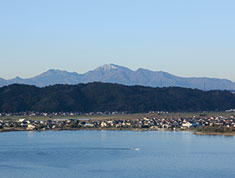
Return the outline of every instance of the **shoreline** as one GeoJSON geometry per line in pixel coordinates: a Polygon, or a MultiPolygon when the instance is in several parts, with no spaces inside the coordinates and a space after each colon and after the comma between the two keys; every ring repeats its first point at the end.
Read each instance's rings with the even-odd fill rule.
{"type": "Polygon", "coordinates": [[[58,128],[54,129],[42,130],[30,130],[19,128],[15,128],[13,129],[0,129],[0,133],[7,132],[17,132],[21,131],[30,132],[34,132],[51,131],[90,131],[88,130],[97,131],[133,131],[159,131],[163,132],[165,131],[172,132],[176,131],[177,132],[191,132],[195,135],[203,135],[220,136],[235,136],[235,132],[229,132],[225,133],[219,132],[198,132],[194,130],[182,130],[176,129],[178,130],[164,129],[150,129],[132,128],[78,128],[62,129],[58,128]]]}
{"type": "MultiPolygon", "coordinates": [[[[77,131],[82,130],[80,131],[87,130],[93,130],[100,131],[104,130],[115,131],[159,131],[161,130],[153,129],[149,129],[133,128],[73,128],[67,129],[59,128],[43,130],[44,129],[38,130],[31,130],[19,128],[14,128],[16,129],[0,129],[0,133],[3,132],[11,132],[24,131],[35,132],[52,131],[77,131]]],[[[170,130],[164,130],[167,131],[172,131],[170,130]]],[[[163,131],[162,129],[161,131],[163,131]]]]}
{"type": "Polygon", "coordinates": [[[224,132],[226,133],[218,132],[194,132],[195,135],[209,135],[214,136],[218,135],[223,136],[235,136],[235,132],[224,132]]]}

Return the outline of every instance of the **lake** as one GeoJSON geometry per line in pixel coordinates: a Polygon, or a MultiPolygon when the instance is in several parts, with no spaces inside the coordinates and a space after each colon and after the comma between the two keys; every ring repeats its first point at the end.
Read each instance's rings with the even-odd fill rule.
{"type": "Polygon", "coordinates": [[[235,177],[235,137],[215,136],[195,135],[189,132],[134,131],[46,131],[42,132],[10,132],[0,133],[0,177],[7,178],[159,178],[166,178],[170,177],[175,178],[231,178],[235,177]]]}

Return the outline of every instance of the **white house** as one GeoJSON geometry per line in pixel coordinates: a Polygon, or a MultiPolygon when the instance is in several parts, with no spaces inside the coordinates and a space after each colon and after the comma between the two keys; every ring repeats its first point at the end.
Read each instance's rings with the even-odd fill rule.
{"type": "Polygon", "coordinates": [[[27,126],[27,130],[34,130],[36,127],[34,125],[30,124],[27,126]]]}
{"type": "Polygon", "coordinates": [[[182,127],[186,128],[190,128],[194,126],[195,124],[191,122],[184,122],[182,125],[182,127]]]}

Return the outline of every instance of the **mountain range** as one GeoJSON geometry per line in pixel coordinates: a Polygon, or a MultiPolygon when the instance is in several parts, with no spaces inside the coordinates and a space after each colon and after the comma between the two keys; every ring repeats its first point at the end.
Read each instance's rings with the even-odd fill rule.
{"type": "Polygon", "coordinates": [[[48,71],[34,77],[25,79],[18,77],[8,80],[0,78],[0,87],[3,86],[13,84],[23,84],[34,85],[39,87],[43,87],[56,84],[73,84],[95,82],[114,83],[126,85],[130,86],[135,85],[147,86],[152,87],[166,87],[173,86],[180,87],[197,89],[206,90],[235,90],[235,83],[231,81],[226,79],[222,79],[202,77],[193,77],[189,78],[176,76],[166,72],[158,71],[153,71],[141,68],[135,71],[125,67],[112,64],[107,64],[93,70],[83,74],[79,74],[75,72],[69,72],[61,70],[56,70],[52,69],[48,71]]]}

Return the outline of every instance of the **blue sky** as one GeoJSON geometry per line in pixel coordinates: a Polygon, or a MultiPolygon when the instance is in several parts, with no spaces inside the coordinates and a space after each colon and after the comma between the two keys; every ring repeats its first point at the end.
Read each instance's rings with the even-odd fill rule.
{"type": "Polygon", "coordinates": [[[173,74],[187,77],[196,76],[201,76],[225,78],[235,81],[235,1],[233,0],[160,0],[62,0],[1,0],[0,6],[0,77],[5,78],[12,78],[16,76],[26,77],[30,77],[50,69],[60,69],[82,73],[104,64],[111,63],[126,66],[134,70],[141,67],[157,71],[165,71],[173,74]]]}

